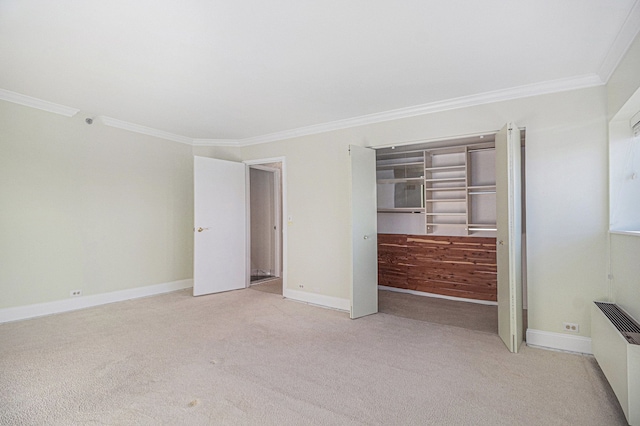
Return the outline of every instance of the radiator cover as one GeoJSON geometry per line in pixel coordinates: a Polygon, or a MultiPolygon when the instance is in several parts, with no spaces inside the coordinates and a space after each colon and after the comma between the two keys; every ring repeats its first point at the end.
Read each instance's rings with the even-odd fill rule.
{"type": "Polygon", "coordinates": [[[640,344],[633,343],[639,338],[640,330],[638,323],[615,304],[603,302],[595,302],[592,309],[592,347],[594,355],[620,403],[629,424],[631,425],[640,426],[640,344]]]}

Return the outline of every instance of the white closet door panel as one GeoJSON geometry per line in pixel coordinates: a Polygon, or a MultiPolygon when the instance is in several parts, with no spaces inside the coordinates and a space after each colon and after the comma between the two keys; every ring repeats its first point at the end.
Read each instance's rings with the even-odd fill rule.
{"type": "Polygon", "coordinates": [[[351,301],[351,319],[373,314],[378,312],[377,263],[377,238],[376,175],[375,150],[356,146],[350,146],[351,172],[351,204],[352,260],[351,301]]]}
{"type": "Polygon", "coordinates": [[[500,337],[511,352],[517,352],[523,339],[522,284],[522,244],[521,165],[520,131],[514,123],[508,123],[496,136],[495,142],[496,148],[496,189],[497,221],[498,314],[498,329],[500,337]]]}

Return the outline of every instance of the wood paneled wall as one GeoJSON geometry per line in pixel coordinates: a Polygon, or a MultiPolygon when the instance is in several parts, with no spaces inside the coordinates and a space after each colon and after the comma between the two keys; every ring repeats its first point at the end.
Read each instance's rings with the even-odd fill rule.
{"type": "Polygon", "coordinates": [[[496,239],[483,237],[444,236],[386,234],[378,234],[378,279],[379,285],[395,287],[443,295],[490,301],[497,301],[497,284],[496,239]]]}

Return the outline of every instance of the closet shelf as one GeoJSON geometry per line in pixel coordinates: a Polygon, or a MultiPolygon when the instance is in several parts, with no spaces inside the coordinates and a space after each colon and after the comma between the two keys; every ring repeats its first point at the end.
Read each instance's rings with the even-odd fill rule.
{"type": "Polygon", "coordinates": [[[434,212],[429,212],[425,214],[428,216],[465,216],[468,214],[465,212],[460,213],[448,212],[438,212],[440,213],[434,212]]]}
{"type": "Polygon", "coordinates": [[[438,188],[440,187],[432,188],[425,188],[426,191],[434,192],[437,191],[465,191],[467,187],[463,186],[461,187],[446,187],[438,188]]]}
{"type": "Polygon", "coordinates": [[[379,184],[403,183],[408,183],[412,182],[421,183],[425,182],[423,177],[417,177],[415,178],[405,178],[383,179],[378,179],[377,182],[379,184]]]}
{"type": "Polygon", "coordinates": [[[464,198],[448,198],[444,199],[427,199],[424,201],[429,202],[438,202],[436,203],[445,202],[466,202],[466,199],[464,198]]]}
{"type": "Polygon", "coordinates": [[[381,170],[384,169],[392,169],[400,167],[415,167],[424,165],[423,161],[418,161],[416,162],[391,163],[381,164],[377,164],[377,169],[381,170]]]}
{"type": "Polygon", "coordinates": [[[470,192],[467,194],[472,195],[485,195],[496,194],[496,192],[495,190],[491,191],[489,190],[485,190],[487,191],[478,191],[470,192]]]}
{"type": "Polygon", "coordinates": [[[496,189],[496,185],[482,185],[478,186],[468,186],[468,188],[470,191],[481,190],[494,190],[496,189]]]}
{"type": "Polygon", "coordinates": [[[377,209],[377,212],[382,213],[424,213],[425,209],[423,208],[415,207],[417,208],[389,208],[377,209]]]}
{"type": "Polygon", "coordinates": [[[436,172],[457,171],[462,171],[466,170],[466,166],[464,165],[457,165],[455,166],[451,166],[431,167],[427,167],[426,166],[425,171],[430,172],[436,172]]]}
{"type": "Polygon", "coordinates": [[[489,223],[487,224],[468,224],[469,230],[472,231],[497,231],[497,225],[494,223],[489,223]]]}
{"type": "Polygon", "coordinates": [[[457,182],[466,181],[466,177],[457,177],[453,178],[439,178],[425,179],[425,182],[430,182],[434,183],[441,182],[457,182]]]}

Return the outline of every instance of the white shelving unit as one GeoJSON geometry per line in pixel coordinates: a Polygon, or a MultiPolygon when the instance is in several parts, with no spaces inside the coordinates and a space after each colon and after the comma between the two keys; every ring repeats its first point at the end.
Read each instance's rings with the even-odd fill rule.
{"type": "Polygon", "coordinates": [[[494,236],[496,228],[495,185],[495,150],[493,142],[411,151],[379,153],[377,160],[378,206],[379,227],[385,232],[415,234],[494,236]]]}
{"type": "Polygon", "coordinates": [[[425,150],[424,156],[425,160],[425,187],[427,204],[426,215],[426,233],[431,234],[466,235],[467,211],[467,199],[466,195],[467,177],[467,166],[466,147],[444,148],[425,150]]]}

